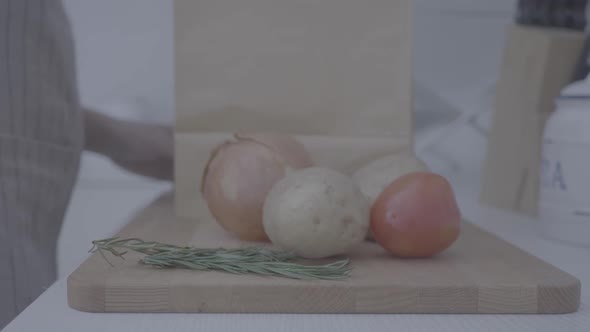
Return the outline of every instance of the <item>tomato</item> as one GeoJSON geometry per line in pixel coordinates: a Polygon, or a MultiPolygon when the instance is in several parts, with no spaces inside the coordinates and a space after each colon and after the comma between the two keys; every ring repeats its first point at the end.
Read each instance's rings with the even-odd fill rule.
{"type": "Polygon", "coordinates": [[[387,186],[377,199],[371,210],[371,229],[374,233],[375,239],[380,245],[395,256],[407,258],[421,258],[433,256],[445,250],[457,240],[460,232],[461,215],[451,186],[445,178],[437,174],[426,172],[413,172],[400,177],[387,186]]]}

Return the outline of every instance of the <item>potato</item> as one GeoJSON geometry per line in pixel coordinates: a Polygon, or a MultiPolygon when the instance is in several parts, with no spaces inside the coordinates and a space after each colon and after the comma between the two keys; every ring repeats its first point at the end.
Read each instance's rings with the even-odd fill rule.
{"type": "Polygon", "coordinates": [[[296,171],[288,175],[274,185],[265,201],[263,212],[263,224],[266,232],[272,242],[283,249],[292,251],[305,258],[323,258],[348,253],[363,241],[369,227],[370,206],[362,192],[350,177],[330,169],[314,167],[296,171]]]}

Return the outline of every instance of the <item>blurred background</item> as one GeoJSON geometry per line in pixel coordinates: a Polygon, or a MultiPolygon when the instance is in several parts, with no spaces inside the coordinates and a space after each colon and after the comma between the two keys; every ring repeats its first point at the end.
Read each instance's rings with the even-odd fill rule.
{"type": "MultiPolygon", "coordinates": [[[[449,177],[457,190],[465,194],[478,192],[489,127],[493,95],[502,59],[507,24],[514,20],[516,0],[416,0],[414,18],[414,61],[416,152],[432,169],[449,177]]],[[[173,12],[171,0],[64,0],[74,28],[80,91],[83,102],[103,112],[123,118],[165,123],[172,123],[174,118],[173,49],[173,12]]],[[[171,186],[129,174],[97,155],[85,153],[79,181],[65,221],[59,245],[58,258],[60,278],[64,277],[85,258],[90,241],[109,234],[124,223],[138,208],[171,186]]]]}

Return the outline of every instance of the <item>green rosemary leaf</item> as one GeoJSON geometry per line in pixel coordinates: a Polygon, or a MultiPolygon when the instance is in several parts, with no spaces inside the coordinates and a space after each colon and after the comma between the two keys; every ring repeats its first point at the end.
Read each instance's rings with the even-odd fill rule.
{"type": "Polygon", "coordinates": [[[104,253],[105,251],[122,258],[127,251],[134,251],[145,255],[140,261],[140,263],[160,268],[180,268],[203,271],[220,271],[239,275],[248,274],[255,274],[265,276],[272,276],[306,280],[342,280],[348,278],[351,272],[350,262],[348,258],[321,265],[296,263],[306,261],[289,251],[272,250],[262,247],[249,247],[236,249],[183,247],[155,242],[147,242],[137,238],[124,239],[114,238],[92,241],[93,246],[89,252],[99,252],[104,259],[108,261],[104,253]]]}

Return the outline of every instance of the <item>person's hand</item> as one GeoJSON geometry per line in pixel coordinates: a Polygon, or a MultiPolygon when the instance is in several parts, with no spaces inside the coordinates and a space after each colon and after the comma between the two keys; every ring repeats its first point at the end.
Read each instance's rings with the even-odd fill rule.
{"type": "Polygon", "coordinates": [[[131,172],[144,176],[160,180],[172,180],[174,172],[174,153],[173,130],[167,126],[141,123],[114,119],[98,113],[86,111],[86,145],[89,150],[102,154],[108,157],[117,165],[131,172]]]}

